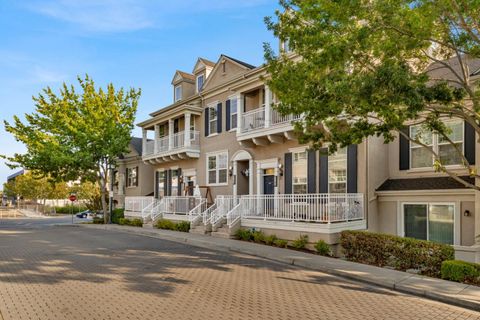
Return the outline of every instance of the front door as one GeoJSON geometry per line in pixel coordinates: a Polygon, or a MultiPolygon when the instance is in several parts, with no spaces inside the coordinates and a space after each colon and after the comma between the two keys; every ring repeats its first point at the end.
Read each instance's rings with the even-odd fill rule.
{"type": "Polygon", "coordinates": [[[263,193],[266,195],[270,195],[274,194],[274,175],[264,175],[264,180],[263,193]]]}

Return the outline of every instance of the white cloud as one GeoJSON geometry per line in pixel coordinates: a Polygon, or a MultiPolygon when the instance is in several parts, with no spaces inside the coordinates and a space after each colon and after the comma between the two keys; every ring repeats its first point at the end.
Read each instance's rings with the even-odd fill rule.
{"type": "Polygon", "coordinates": [[[57,83],[65,81],[67,79],[67,75],[66,75],[37,65],[33,67],[32,72],[32,78],[33,82],[38,83],[44,84],[53,83],[57,83]]]}
{"type": "Polygon", "coordinates": [[[186,16],[198,13],[254,7],[273,1],[271,0],[244,0],[240,1],[224,0],[174,0],[170,1],[164,0],[92,0],[34,0],[26,4],[27,8],[40,14],[73,24],[85,31],[111,33],[133,31],[149,28],[167,26],[179,16],[186,16]]]}

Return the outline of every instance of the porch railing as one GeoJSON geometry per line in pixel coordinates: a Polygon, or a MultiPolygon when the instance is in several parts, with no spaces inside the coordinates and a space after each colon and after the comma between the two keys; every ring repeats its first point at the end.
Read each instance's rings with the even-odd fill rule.
{"type": "MultiPolygon", "coordinates": [[[[151,215],[152,222],[166,214],[183,215],[193,215],[196,211],[191,211],[201,204],[204,199],[200,197],[188,196],[166,196],[159,201],[156,206],[152,208],[151,215]]],[[[197,210],[201,210],[201,208],[197,210]]]]}
{"type": "MultiPolygon", "coordinates": [[[[147,141],[146,145],[146,149],[143,154],[144,156],[148,156],[156,154],[162,154],[187,147],[185,143],[185,131],[181,131],[172,135],[171,142],[169,136],[165,136],[157,139],[153,141],[147,141]]],[[[199,149],[200,143],[200,135],[199,131],[190,131],[190,146],[187,148],[195,149],[199,149]]]]}
{"type": "Polygon", "coordinates": [[[156,139],[157,147],[157,151],[158,153],[162,153],[168,151],[169,141],[169,137],[167,136],[163,136],[165,137],[162,137],[157,140],[156,139]]]}
{"type": "Polygon", "coordinates": [[[224,218],[226,218],[228,213],[239,203],[240,199],[240,197],[234,196],[228,196],[222,195],[217,197],[216,201],[217,205],[216,209],[212,212],[209,223],[213,224],[214,225],[224,218]]]}
{"type": "Polygon", "coordinates": [[[345,222],[364,219],[364,207],[363,194],[355,193],[353,194],[293,194],[271,195],[248,195],[242,196],[240,201],[239,212],[235,212],[230,219],[231,222],[239,217],[243,218],[284,221],[301,222],[328,223],[345,222]]]}
{"type": "Polygon", "coordinates": [[[145,155],[152,155],[154,152],[154,147],[155,141],[147,141],[146,144],[146,150],[144,152],[145,155]]]}
{"type": "Polygon", "coordinates": [[[293,122],[292,121],[298,120],[302,117],[299,115],[292,115],[294,114],[283,115],[278,111],[274,109],[272,109],[271,112],[271,124],[272,126],[277,125],[289,123],[293,122]]]}
{"type": "Polygon", "coordinates": [[[147,207],[153,203],[154,199],[154,197],[126,197],[125,200],[125,211],[137,212],[141,212],[147,207]]]}

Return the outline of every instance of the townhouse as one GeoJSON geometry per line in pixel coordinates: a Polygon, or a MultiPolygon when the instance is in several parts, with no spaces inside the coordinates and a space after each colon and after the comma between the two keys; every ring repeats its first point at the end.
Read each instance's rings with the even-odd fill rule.
{"type": "MultiPolygon", "coordinates": [[[[240,227],[256,228],[284,239],[295,239],[301,234],[308,234],[311,242],[322,239],[335,246],[342,230],[369,230],[436,241],[454,245],[460,257],[472,261],[480,260],[479,246],[475,244],[475,235],[480,234],[480,221],[477,194],[447,176],[433,171],[433,159],[429,153],[401,138],[385,145],[382,138],[370,137],[360,144],[349,146],[332,155],[309,149],[307,145],[301,145],[295,137],[292,122],[299,120],[300,116],[282,115],[272,108],[276,99],[263,80],[267,75],[264,67],[257,67],[222,54],[215,63],[202,58],[198,59],[191,73],[177,70],[172,81],[173,104],[150,114],[150,118],[138,124],[143,130],[141,159],[125,164],[118,172],[126,172],[140,163],[150,167],[152,171],[140,179],[146,191],[133,197],[128,192],[125,202],[126,214],[153,220],[163,217],[175,220],[190,220],[192,227],[191,232],[210,233],[215,236],[229,236],[240,227]]],[[[478,151],[474,130],[462,121],[447,120],[452,130],[451,138],[463,151],[469,161],[474,164],[478,151]]],[[[433,148],[442,154],[454,170],[461,170],[460,161],[448,144],[432,133],[427,139],[433,148]]],[[[419,128],[414,125],[407,125],[405,131],[413,136],[419,128]]]]}

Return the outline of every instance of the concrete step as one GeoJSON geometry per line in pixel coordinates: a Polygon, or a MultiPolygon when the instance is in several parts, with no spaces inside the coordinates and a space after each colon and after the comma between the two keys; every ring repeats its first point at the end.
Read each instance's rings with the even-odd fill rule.
{"type": "Polygon", "coordinates": [[[223,232],[215,231],[217,232],[213,232],[212,231],[211,236],[217,238],[232,239],[233,237],[233,235],[231,235],[227,232],[223,232]]]}

